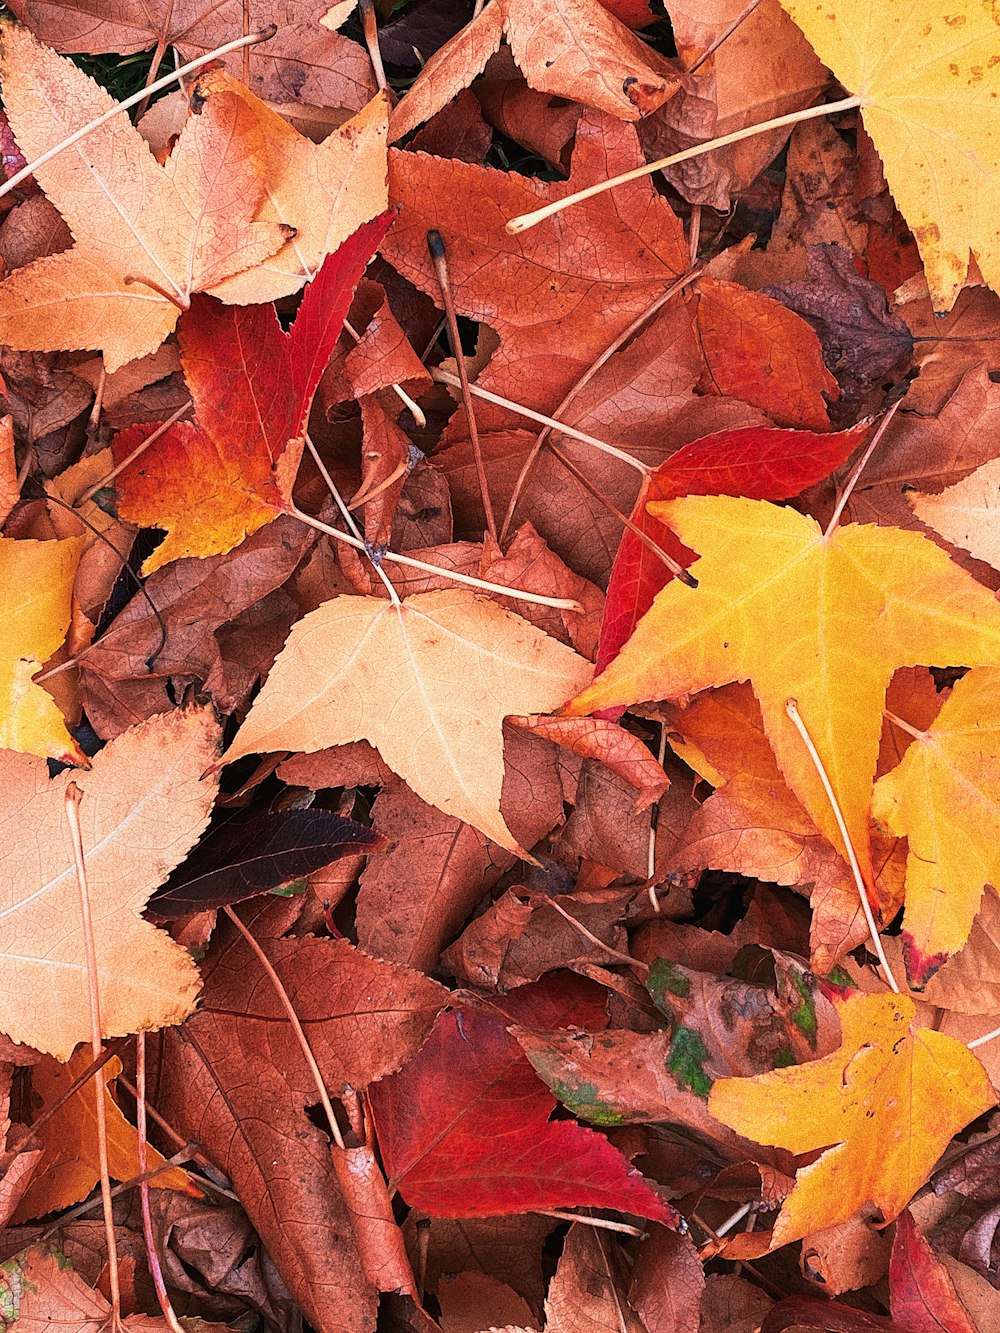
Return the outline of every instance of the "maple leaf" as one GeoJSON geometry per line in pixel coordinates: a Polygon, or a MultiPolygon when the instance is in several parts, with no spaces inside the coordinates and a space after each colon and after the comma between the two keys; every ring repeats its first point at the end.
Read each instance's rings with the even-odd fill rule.
{"type": "MultiPolygon", "coordinates": [[[[205,290],[234,273],[254,267],[285,244],[288,230],[277,223],[254,221],[265,190],[266,151],[261,128],[243,101],[230,92],[209,98],[199,114],[191,117],[163,168],[126,117],[117,115],[34,171],[38,181],[67,222],[77,243],[71,250],[31,262],[0,284],[0,340],[21,349],[103,349],[108,372],[157,349],[195,292],[205,290]]],[[[21,150],[33,160],[115,105],[114,100],[70,61],[41,46],[28,31],[9,22],[1,30],[0,72],[6,110],[21,150]]],[[[269,300],[272,281],[263,274],[255,299],[269,300]]]]}
{"type": "Polygon", "coordinates": [[[783,6],[805,33],[818,54],[846,87],[859,95],[865,125],[883,162],[890,190],[917,241],[936,310],[949,311],[967,275],[971,252],[989,286],[1000,290],[1000,256],[992,203],[1000,178],[1000,143],[995,132],[995,100],[1000,93],[1000,62],[996,62],[997,26],[993,11],[976,0],[931,0],[920,7],[918,23],[912,10],[891,0],[842,0],[830,11],[811,0],[781,0],[783,6]]]}
{"type": "MultiPolygon", "coordinates": [[[[18,1206],[15,1223],[67,1208],[85,1198],[100,1180],[99,1138],[93,1088],[89,1080],[71,1096],[64,1098],[76,1079],[88,1069],[93,1059],[90,1047],[81,1047],[65,1065],[46,1058],[32,1069],[32,1093],[41,1100],[35,1118],[63,1099],[61,1107],[44,1122],[36,1136],[45,1154],[18,1206]]],[[[107,1132],[108,1169],[113,1179],[126,1182],[140,1175],[137,1130],[126,1119],[111,1094],[109,1085],[122,1070],[121,1061],[114,1056],[93,1076],[103,1083],[107,1132]]],[[[187,1174],[178,1167],[168,1168],[164,1158],[153,1146],[147,1146],[147,1167],[159,1173],[149,1181],[152,1188],[178,1190],[193,1197],[201,1197],[201,1192],[187,1174]]]]}
{"type": "MultiPolygon", "coordinates": [[[[482,1216],[586,1204],[620,1209],[674,1225],[678,1215],[602,1136],[570,1121],[549,1121],[556,1100],[536,1075],[501,1018],[465,1009],[441,1015],[425,1045],[400,1072],[370,1089],[377,1134],[389,1181],[411,1205],[436,1216],[482,1216]],[[420,1118],[411,1113],[417,1104],[423,1109],[420,1118]]],[[[580,1021],[593,1023],[603,1007],[593,983],[554,973],[544,981],[522,987],[495,1001],[498,1008],[518,1021],[556,1026],[580,1021]]]]}
{"type": "Polygon", "coordinates": [[[259,96],[281,103],[298,102],[360,110],[376,91],[370,58],[361,46],[319,22],[329,8],[328,0],[183,0],[122,0],[15,0],[10,9],[50,45],[61,52],[112,53],[124,55],[156,47],[160,53],[173,46],[186,62],[216,49],[242,31],[256,31],[274,22],[278,30],[270,40],[246,51],[231,52],[224,59],[235,74],[249,67],[249,84],[259,96]]]}
{"type": "Polygon", "coordinates": [[[480,74],[506,35],[515,60],[531,88],[607,112],[625,120],[637,120],[653,111],[674,94],[679,86],[679,72],[643,42],[597,0],[498,0],[494,7],[479,14],[428,60],[391,118],[391,138],[396,141],[436,113],[480,74]]]}
{"type": "Polygon", "coordinates": [[[5,626],[0,663],[0,747],[79,764],[85,759],[67,730],[65,720],[53,697],[31,679],[63,642],[70,624],[74,580],[84,544],[82,537],[43,542],[0,537],[0,608],[5,626]]]}
{"type": "Polygon", "coordinates": [[[906,906],[903,923],[904,955],[911,984],[922,987],[938,968],[966,943],[987,885],[1000,883],[1000,815],[994,798],[1000,773],[1000,718],[995,710],[1000,671],[980,666],[958,682],[933,723],[924,730],[910,729],[914,738],[898,767],[875,783],[872,816],[898,836],[907,837],[906,906]]]}
{"type": "Polygon", "coordinates": [[[311,751],[362,739],[372,741],[383,758],[422,798],[473,825],[507,850],[520,851],[499,810],[504,767],[501,723],[506,715],[552,711],[590,675],[590,665],[572,651],[513,614],[465,590],[414,595],[397,604],[379,598],[337,597],[297,622],[248,717],[226,755],[226,763],[249,753],[279,750],[311,751]]]}
{"type": "Polygon", "coordinates": [[[949,542],[966,550],[995,569],[1000,568],[1000,542],[997,535],[997,516],[1000,511],[1000,459],[991,458],[962,480],[935,494],[914,493],[906,496],[916,516],[949,542]]]}
{"type": "Polygon", "coordinates": [[[388,208],[386,135],[388,123],[388,100],[382,92],[356,115],[332,131],[322,143],[313,143],[235,79],[221,72],[199,78],[195,93],[210,98],[225,91],[241,98],[256,118],[265,144],[267,192],[255,219],[284,224],[294,229],[294,235],[282,248],[253,271],[236,274],[214,285],[212,293],[228,303],[240,304],[259,301],[262,274],[270,275],[268,300],[294,293],[317,273],[327,255],[337,250],[354,232],[388,208]]]}
{"type": "Polygon", "coordinates": [[[795,1187],[783,1205],[773,1232],[773,1248],[846,1219],[866,1203],[876,1205],[886,1223],[897,1217],[955,1133],[998,1101],[982,1065],[964,1044],[939,1032],[914,1026],[916,1007],[909,997],[885,994],[853,997],[838,1004],[843,1042],[836,1052],[803,1066],[772,1071],[749,1079],[717,1079],[708,1098],[711,1114],[746,1137],[800,1154],[823,1149],[817,1160],[797,1172],[795,1187]]]}
{"type": "Polygon", "coordinates": [[[766,502],[720,496],[688,498],[652,504],[650,512],[668,522],[682,542],[702,555],[691,568],[699,583],[694,591],[675,581],[662,590],[617,658],[566,710],[571,716],[651,698],[677,699],[709,687],[750,679],[761,706],[765,729],[786,780],[821,832],[844,855],[848,854],[820,777],[785,707],[794,699],[838,799],[852,843],[869,885],[874,880],[868,841],[868,812],[886,690],[896,667],[909,665],[1000,664],[1000,611],[993,596],[921,534],[851,524],[824,534],[814,519],[766,502]]]}
{"type": "MultiPolygon", "coordinates": [[[[319,379],[340,333],[355,285],[393,218],[388,213],[363,225],[327,259],[304,297],[290,334],[282,331],[273,305],[226,306],[207,296],[196,297],[177,329],[182,363],[196,412],[196,420],[176,423],[119,475],[120,515],[131,522],[167,529],[167,538],[142,565],[147,575],[173,560],[189,555],[206,556],[227,552],[277,516],[287,503],[302,451],[301,435],[319,379]]],[[[117,460],[123,463],[157,427],[143,424],[119,433],[112,442],[117,460]]]]}
{"type": "MultiPolygon", "coordinates": [[[[672,557],[687,566],[692,558],[666,525],[647,511],[647,503],[692,495],[729,494],[754,499],[779,500],[789,498],[817,482],[846,459],[860,443],[867,428],[863,425],[844,432],[819,433],[757,427],[717,432],[683,446],[644,478],[632,514],[632,521],[672,557]]],[[[624,531],[608,584],[608,595],[597,658],[598,670],[603,670],[632,633],[639,620],[651,606],[656,593],[672,580],[673,573],[631,530],[624,531]]]]}
{"type": "Polygon", "coordinates": [[[217,756],[218,728],[208,710],[178,710],[143,723],[116,739],[97,755],[89,772],[64,774],[49,780],[44,760],[10,753],[4,756],[0,812],[0,1022],[11,1037],[65,1060],[91,1032],[86,960],[75,866],[66,828],[65,791],[71,780],[83,791],[80,818],[91,902],[103,1036],[120,1035],[179,1022],[193,1009],[199,976],[188,953],[138,916],[150,895],[185,854],[206,825],[218,783],[202,775],[217,756]]]}

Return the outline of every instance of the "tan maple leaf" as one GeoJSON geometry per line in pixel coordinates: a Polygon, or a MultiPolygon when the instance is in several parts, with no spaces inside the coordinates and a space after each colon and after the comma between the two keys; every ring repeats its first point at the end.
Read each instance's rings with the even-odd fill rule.
{"type": "Polygon", "coordinates": [[[296,624],[257,701],[225,757],[227,762],[251,753],[284,750],[309,752],[362,739],[372,741],[384,759],[423,799],[473,825],[505,849],[520,851],[499,810],[504,768],[502,722],[507,715],[552,711],[592,674],[590,663],[522,619],[465,590],[411,595],[398,605],[383,599],[345,596],[328,601],[296,624]]]}
{"type": "MultiPolygon", "coordinates": [[[[63,215],[77,243],[71,250],[32,261],[0,284],[0,341],[23,350],[103,349],[107,371],[156,350],[196,291],[207,290],[232,275],[257,266],[286,243],[289,229],[278,222],[254,220],[265,192],[266,152],[262,127],[246,103],[232,92],[221,92],[190,117],[172,153],[162,168],[126,116],[115,116],[35,170],[36,180],[63,215]]],[[[40,44],[27,30],[6,23],[0,30],[0,71],[5,109],[20,150],[31,161],[115,105],[113,98],[73,64],[40,44]]],[[[265,302],[276,295],[271,277],[262,274],[252,299],[265,302]]]]}
{"type": "Polygon", "coordinates": [[[103,1036],[115,1036],[180,1022],[192,1011],[200,982],[189,953],[139,916],[148,898],[187,853],[207,823],[217,787],[215,779],[202,776],[217,757],[219,730],[210,709],[191,709],[160,715],[125,732],[97,755],[89,772],[62,774],[50,781],[44,759],[8,752],[0,758],[0,1025],[10,1037],[66,1060],[91,1031],[86,960],[77,877],[65,814],[66,787],[72,780],[84,793],[79,810],[92,913],[103,1036]]]}

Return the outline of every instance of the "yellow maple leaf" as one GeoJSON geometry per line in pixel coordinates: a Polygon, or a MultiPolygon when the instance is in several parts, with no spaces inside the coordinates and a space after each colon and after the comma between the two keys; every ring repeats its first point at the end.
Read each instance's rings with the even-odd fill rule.
{"type": "Polygon", "coordinates": [[[618,657],[566,710],[572,716],[649,699],[675,699],[730,682],[750,680],[761,706],[765,729],[786,780],[821,832],[843,855],[847,853],[820,777],[785,707],[794,699],[838,798],[852,842],[869,884],[873,881],[868,845],[868,814],[886,691],[897,666],[1000,664],[1000,607],[993,596],[921,533],[862,525],[839,526],[826,535],[811,517],[762,501],[716,496],[651,503],[649,512],[669,523],[684,544],[702,555],[691,569],[699,584],[694,590],[676,580],[661,591],[618,657]]]}
{"type": "Polygon", "coordinates": [[[838,79],[861,100],[864,124],[882,159],[890,191],[916,238],[936,310],[949,310],[968,273],[970,252],[974,254],[988,286],[1000,291],[1000,237],[995,220],[1000,174],[1000,17],[995,6],[978,0],[924,0],[916,6],[890,0],[783,0],[782,4],[838,79]]]}
{"type": "Polygon", "coordinates": [[[472,825],[506,849],[520,851],[499,810],[504,769],[502,722],[507,715],[550,712],[589,679],[592,667],[572,650],[514,614],[464,589],[412,595],[397,605],[381,598],[342,596],[327,602],[296,623],[251,711],[224,759],[228,762],[249,753],[285,750],[308,752],[360,740],[371,741],[387,764],[424,800],[472,825]]]}
{"type": "MultiPolygon", "coordinates": [[[[44,1057],[31,1071],[32,1092],[40,1101],[35,1118],[59,1104],[35,1135],[45,1153],[16,1209],[15,1223],[63,1210],[87,1197],[100,1178],[97,1118],[93,1087],[89,1081],[70,1096],[66,1096],[77,1077],[84,1073],[93,1061],[90,1046],[80,1047],[66,1065],[44,1057]]],[[[140,1174],[137,1129],[127,1120],[110,1093],[110,1084],[122,1070],[121,1061],[114,1056],[93,1076],[103,1084],[107,1133],[106,1143],[109,1172],[114,1179],[127,1182],[140,1174]]],[[[171,1189],[199,1198],[201,1193],[188,1174],[178,1167],[167,1168],[164,1157],[150,1144],[147,1148],[147,1169],[159,1171],[150,1181],[151,1188],[171,1189]]]]}
{"type": "Polygon", "coordinates": [[[188,952],[139,916],[150,895],[184,856],[207,825],[218,782],[203,775],[217,757],[219,729],[209,709],[190,709],[157,716],[116,737],[95,758],[89,772],[64,773],[50,781],[44,760],[7,752],[0,759],[0,1028],[12,1038],[65,1060],[91,1032],[87,969],[76,868],[66,822],[66,787],[71,780],[83,791],[79,810],[93,921],[103,1036],[117,1036],[180,1022],[193,1010],[200,978],[188,952]]]}
{"type": "MultiPolygon", "coordinates": [[[[261,126],[242,98],[223,91],[190,118],[163,168],[125,115],[117,115],[34,171],[38,183],[64,216],[77,243],[70,250],[31,262],[0,283],[0,341],[23,350],[103,349],[107,371],[154,351],[172,329],[193,292],[209,289],[229,276],[256,266],[286,244],[288,229],[277,222],[254,220],[265,189],[266,150],[261,126]]],[[[0,27],[0,71],[5,109],[21,152],[31,161],[116,104],[112,98],[70,61],[38,43],[28,30],[9,23],[0,27]]],[[[255,287],[255,301],[269,301],[275,293],[266,274],[255,287]]]]}
{"type": "Polygon", "coordinates": [[[1000,670],[980,666],[959,681],[930,728],[920,731],[907,727],[915,737],[899,765],[875,784],[872,812],[876,820],[898,836],[907,836],[906,905],[903,924],[904,954],[910,984],[923,986],[944,962],[966,944],[987,884],[1000,885],[1000,806],[996,800],[1000,781],[1000,714],[997,709],[1000,686],[1000,670]]]}
{"type": "Polygon", "coordinates": [[[998,1101],[985,1069],[963,1043],[941,1033],[913,1025],[917,1007],[907,996],[883,994],[852,997],[838,1004],[843,1042],[836,1052],[818,1060],[748,1078],[716,1079],[709,1096],[709,1112],[737,1132],[755,1141],[800,1154],[823,1150],[817,1160],[797,1171],[795,1186],[783,1205],[773,1232],[772,1248],[845,1220],[865,1204],[877,1206],[886,1222],[895,1218],[924,1181],[954,1134],[998,1101]]]}
{"type": "Polygon", "coordinates": [[[81,762],[84,758],[67,730],[65,720],[53,697],[31,679],[45,662],[62,644],[70,624],[74,581],[84,544],[82,537],[56,541],[41,541],[0,538],[0,619],[4,625],[0,655],[0,748],[72,762],[81,762]]]}

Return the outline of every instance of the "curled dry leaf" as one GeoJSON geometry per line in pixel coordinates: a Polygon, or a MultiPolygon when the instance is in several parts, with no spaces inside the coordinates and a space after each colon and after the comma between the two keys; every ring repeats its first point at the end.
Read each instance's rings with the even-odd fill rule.
{"type": "Polygon", "coordinates": [[[91,1028],[86,959],[75,865],[65,817],[66,788],[72,780],[83,793],[80,818],[93,921],[103,1036],[114,1036],[179,1023],[193,1010],[199,987],[198,972],[187,952],[139,916],[151,894],[204,831],[218,783],[204,774],[218,757],[219,727],[208,709],[187,709],[165,714],[135,727],[109,744],[95,759],[89,772],[48,777],[43,759],[5,753],[0,798],[0,997],[3,1029],[13,1038],[66,1060],[80,1041],[89,1040],[91,1028]]]}

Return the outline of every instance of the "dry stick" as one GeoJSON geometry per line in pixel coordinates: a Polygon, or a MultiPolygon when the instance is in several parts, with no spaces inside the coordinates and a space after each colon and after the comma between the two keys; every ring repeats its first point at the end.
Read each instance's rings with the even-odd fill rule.
{"type": "MultiPolygon", "coordinates": [[[[555,410],[554,419],[560,418],[583,389],[615,353],[639,331],[660,309],[668,300],[699,275],[704,265],[694,267],[674,282],[621,333],[615,338],[577,380],[563,398],[555,410]]],[[[514,486],[501,533],[501,539],[505,538],[524,487],[552,427],[547,426],[539,434],[520,471],[514,486]]]]}
{"type": "Polygon", "coordinates": [[[551,1217],[561,1221],[583,1224],[594,1228],[607,1230],[625,1234],[639,1238],[645,1237],[649,1233],[632,1225],[598,1217],[574,1213],[568,1210],[552,1209],[554,1210],[538,1209],[535,1212],[539,1215],[551,1217]]]}
{"type": "Polygon", "coordinates": [[[427,232],[427,243],[442,297],[451,350],[457,366],[459,383],[466,415],[488,531],[495,542],[499,545],[498,536],[481,447],[466,365],[461,345],[456,311],[452,295],[444,240],[439,231],[432,229],[427,232]]]}
{"type": "Polygon", "coordinates": [[[171,1303],[163,1277],[153,1233],[149,1199],[149,1183],[145,1176],[147,1165],[146,1078],[146,1059],[145,1034],[141,1031],[136,1037],[137,1113],[138,1159],[141,1179],[140,1190],[141,1209],[147,1260],[162,1313],[172,1333],[184,1333],[171,1303]]]}
{"type": "Polygon", "coordinates": [[[786,713],[799,733],[822,784],[845,847],[874,949],[891,990],[898,994],[900,990],[889,965],[873,915],[866,887],[852,842],[837,798],[822,760],[798,711],[796,701],[790,698],[785,705],[786,713]]]}
{"type": "MultiPolygon", "coordinates": [[[[650,881],[648,894],[653,911],[659,915],[661,910],[654,881],[655,871],[655,858],[656,840],[659,824],[660,798],[653,805],[650,815],[650,823],[647,866],[647,876],[650,881]]],[[[667,741],[667,728],[665,723],[661,723],[657,760],[662,770],[664,764],[667,741]]]]}
{"type": "Polygon", "coordinates": [[[381,92],[385,92],[389,89],[379,46],[376,15],[373,0],[358,0],[358,8],[361,14],[364,38],[373,68],[377,86],[381,92]]]}
{"type": "Polygon", "coordinates": [[[664,550],[628,516],[603,495],[584,473],[556,446],[549,441],[549,448],[553,455],[596,500],[620,522],[668,568],[674,576],[689,587],[697,588],[698,584],[697,579],[684,567],[664,550]]]}
{"type": "Polygon", "coordinates": [[[380,567],[380,563],[375,560],[354,518],[319,453],[307,431],[304,437],[306,446],[330,493],[356,540],[360,540],[371,563],[387,591],[391,602],[397,606],[401,604],[398,592],[386,573],[380,567]]]}
{"type": "Polygon", "coordinates": [[[55,1101],[42,1112],[30,1127],[32,1135],[36,1134],[81,1088],[121,1050],[126,1046],[130,1038],[124,1037],[108,1044],[107,1048],[103,1049],[99,1057],[92,1062],[55,1101]]]}
{"type": "Polygon", "coordinates": [[[167,419],[158,426],[129,456],[118,463],[81,495],[76,502],[75,508],[79,508],[93,497],[96,492],[104,488],[153,444],[160,438],[191,409],[193,401],[189,400],[179,408],[167,419]]]}
{"type": "Polygon", "coordinates": [[[836,528],[859,478],[876,447],[880,442],[903,400],[901,397],[892,404],[879,423],[863,454],[853,469],[838,501],[824,535],[827,539],[836,528]]]}
{"type": "Polygon", "coordinates": [[[117,103],[103,114],[86,124],[7,179],[0,187],[0,197],[6,195],[41,166],[51,160],[65,149],[72,146],[121,112],[127,110],[152,94],[182,79],[189,73],[232,51],[268,40],[275,35],[278,25],[271,24],[248,36],[233,40],[189,62],[123,101],[117,103]]]}
{"type": "MultiPolygon", "coordinates": [[[[99,978],[88,883],[79,814],[79,807],[83,792],[72,780],[65,790],[65,810],[71,836],[79,894],[86,965],[86,974],[90,1016],[92,1054],[95,1060],[100,1057],[102,1049],[102,1028],[100,1008],[99,978]]],[[[100,1179],[108,1258],[111,1301],[111,1328],[116,1333],[121,1327],[121,1298],[110,1177],[108,1162],[105,1088],[99,1079],[94,1083],[100,1179]]]]}
{"type": "MultiPolygon", "coordinates": [[[[187,1140],[152,1106],[147,1105],[147,1116],[174,1142],[178,1149],[189,1154],[191,1160],[204,1169],[215,1172],[217,1169],[191,1140],[187,1140]]],[[[138,1102],[138,1090],[129,1080],[123,1072],[117,1076],[117,1084],[127,1092],[138,1102]]],[[[225,1189],[209,1178],[203,1178],[198,1182],[232,1199],[238,1198],[233,1192],[225,1189]]],[[[121,1044],[125,1043],[129,1038],[121,1039],[121,1044]]]]}
{"type": "Polygon", "coordinates": [[[223,911],[253,951],[269,979],[289,1019],[294,1033],[315,1085],[334,1142],[341,1151],[347,1150],[321,1073],[301,1023],[283,983],[262,948],[231,907],[226,905],[223,911]]]}
{"type": "MultiPolygon", "coordinates": [[[[528,419],[550,428],[569,438],[578,440],[632,467],[644,477],[648,476],[653,470],[640,460],[620,449],[569,425],[502,396],[470,384],[469,391],[473,396],[506,408],[528,419]]],[[[434,381],[461,388],[459,377],[439,368],[432,368],[429,373],[434,381]]]]}
{"type": "MultiPolygon", "coordinates": [[[[147,1170],[143,1176],[136,1176],[115,1186],[110,1193],[113,1201],[141,1184],[144,1179],[149,1181],[179,1166],[183,1167],[194,1158],[192,1152],[185,1149],[175,1154],[156,1167],[147,1170]]],[[[50,1237],[68,1222],[83,1216],[96,1206],[96,1200],[88,1199],[61,1214],[50,1224],[43,1234],[43,1239],[50,1237]]],[[[235,1195],[227,1196],[236,1200],[235,1195]]],[[[199,1184],[207,1183],[199,1180],[199,1184]]]]}
{"type": "MultiPolygon", "coordinates": [[[[387,550],[381,554],[381,560],[388,560],[451,580],[481,590],[561,610],[568,610],[582,613],[584,609],[579,602],[572,599],[551,597],[481,579],[409,556],[387,550]]],[[[293,505],[284,511],[302,522],[371,556],[366,542],[341,531],[305,513],[293,505]]]]}
{"type": "Polygon", "coordinates": [[[518,234],[553,216],[566,208],[591,198],[608,190],[719,148],[777,129],[796,124],[803,121],[860,107],[864,100],[859,96],[853,96],[833,103],[807,108],[750,126],[645,165],[564,197],[530,213],[510,219],[505,226],[508,233],[518,234]]]}

